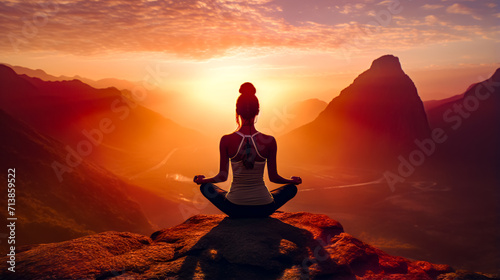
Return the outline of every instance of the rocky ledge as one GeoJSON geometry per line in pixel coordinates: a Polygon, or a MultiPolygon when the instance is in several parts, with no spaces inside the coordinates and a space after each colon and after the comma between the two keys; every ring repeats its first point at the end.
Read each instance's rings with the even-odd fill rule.
{"type": "MultiPolygon", "coordinates": [[[[271,217],[264,219],[230,219],[223,215],[197,215],[174,227],[155,232],[149,237],[137,234],[124,232],[105,232],[64,242],[36,245],[17,252],[15,272],[4,270],[0,273],[0,279],[440,279],[444,280],[459,279],[492,279],[480,274],[455,271],[448,265],[434,264],[424,261],[412,261],[402,257],[392,256],[345,233],[340,223],[323,214],[299,213],[276,213],[271,217]]],[[[5,258],[1,261],[5,264],[9,260],[5,258]]]]}

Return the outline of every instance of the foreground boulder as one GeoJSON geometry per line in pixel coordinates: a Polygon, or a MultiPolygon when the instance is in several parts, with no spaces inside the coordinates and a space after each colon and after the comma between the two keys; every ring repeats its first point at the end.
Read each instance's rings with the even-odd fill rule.
{"type": "MultiPolygon", "coordinates": [[[[391,256],[343,232],[342,226],[325,215],[306,213],[275,213],[272,217],[264,219],[230,219],[223,215],[195,215],[180,225],[153,233],[151,237],[130,233],[106,232],[59,243],[42,244],[17,252],[15,269],[14,273],[5,269],[0,272],[0,279],[269,279],[491,279],[483,275],[453,271],[448,265],[438,265],[423,261],[411,261],[405,258],[391,256]]],[[[2,262],[7,263],[5,257],[2,262]]]]}

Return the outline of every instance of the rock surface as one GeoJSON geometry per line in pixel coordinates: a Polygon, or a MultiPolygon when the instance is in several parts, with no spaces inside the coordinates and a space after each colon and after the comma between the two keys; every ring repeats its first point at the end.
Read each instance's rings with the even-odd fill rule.
{"type": "MultiPolygon", "coordinates": [[[[15,273],[3,269],[0,275],[0,279],[456,279],[491,279],[483,275],[453,271],[448,265],[438,265],[423,261],[411,261],[405,258],[391,256],[343,232],[342,226],[325,215],[300,212],[302,213],[275,213],[272,217],[264,219],[230,219],[223,215],[195,215],[180,225],[153,233],[150,237],[130,233],[108,232],[92,235],[64,242],[38,245],[17,253],[15,273]]],[[[5,257],[1,262],[6,263],[5,257]]]]}

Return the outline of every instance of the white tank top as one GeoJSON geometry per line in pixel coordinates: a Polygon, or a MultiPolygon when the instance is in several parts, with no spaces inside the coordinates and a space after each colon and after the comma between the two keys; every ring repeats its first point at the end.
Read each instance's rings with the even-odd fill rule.
{"type": "Polygon", "coordinates": [[[226,195],[226,198],[232,203],[240,205],[265,205],[273,202],[273,198],[266,186],[263,179],[264,169],[267,161],[255,161],[253,169],[247,169],[243,164],[243,160],[235,161],[233,160],[240,152],[242,146],[246,139],[249,138],[253,144],[253,146],[258,156],[265,160],[260,154],[255,144],[253,137],[259,133],[259,132],[252,135],[245,135],[238,131],[235,133],[242,137],[242,139],[235,155],[231,159],[231,165],[233,173],[233,180],[229,191],[226,195]]]}

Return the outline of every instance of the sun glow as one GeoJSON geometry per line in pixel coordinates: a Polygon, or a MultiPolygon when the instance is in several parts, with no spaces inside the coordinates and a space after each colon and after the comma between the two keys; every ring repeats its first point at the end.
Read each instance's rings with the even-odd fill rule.
{"type": "Polygon", "coordinates": [[[280,96],[283,92],[276,80],[268,77],[269,73],[261,68],[262,67],[249,61],[245,61],[225,59],[205,66],[202,74],[194,84],[191,84],[192,92],[197,99],[206,104],[215,106],[226,105],[234,105],[236,100],[239,95],[238,91],[241,84],[245,82],[251,82],[256,86],[258,99],[264,104],[269,104],[276,101],[276,97],[280,96]]]}
{"type": "Polygon", "coordinates": [[[183,113],[185,118],[198,125],[196,129],[209,133],[227,133],[234,130],[236,126],[235,117],[235,107],[236,101],[239,96],[239,87],[243,82],[252,82],[256,88],[261,107],[261,115],[269,115],[275,107],[283,105],[287,100],[287,92],[291,86],[287,83],[276,78],[258,65],[249,60],[242,60],[225,58],[206,62],[192,63],[187,70],[183,70],[187,77],[182,77],[173,83],[168,83],[167,87],[175,86],[177,91],[181,92],[187,109],[183,113]]]}

